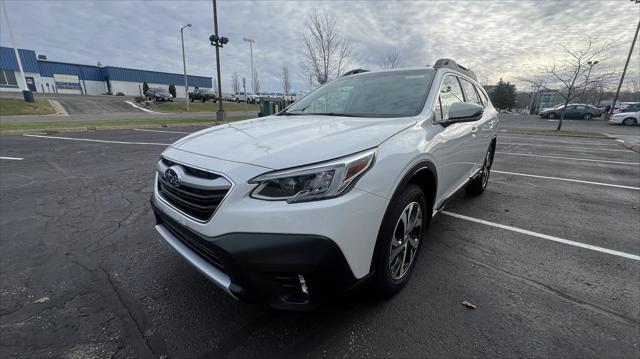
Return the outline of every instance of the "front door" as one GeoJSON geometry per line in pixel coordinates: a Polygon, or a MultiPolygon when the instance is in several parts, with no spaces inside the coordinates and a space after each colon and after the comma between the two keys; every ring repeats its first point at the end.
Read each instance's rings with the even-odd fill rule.
{"type": "MultiPolygon", "coordinates": [[[[476,162],[474,146],[474,137],[477,130],[473,122],[461,122],[442,126],[442,131],[432,140],[435,145],[433,149],[435,157],[441,159],[439,164],[437,200],[448,197],[452,192],[460,187],[468,178],[476,162]]],[[[464,102],[464,96],[457,76],[448,73],[444,78],[440,87],[440,94],[435,106],[436,122],[448,119],[451,106],[457,102],[464,102]]]]}
{"type": "Polygon", "coordinates": [[[33,77],[25,77],[25,79],[28,89],[33,92],[37,92],[37,88],[35,84],[35,81],[33,77]]]}

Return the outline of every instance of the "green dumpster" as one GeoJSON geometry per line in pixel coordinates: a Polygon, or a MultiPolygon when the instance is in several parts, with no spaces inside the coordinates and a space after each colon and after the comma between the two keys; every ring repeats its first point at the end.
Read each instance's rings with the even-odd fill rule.
{"type": "Polygon", "coordinates": [[[279,112],[283,110],[287,105],[285,100],[281,98],[260,98],[260,108],[259,117],[267,116],[272,115],[279,112]]]}

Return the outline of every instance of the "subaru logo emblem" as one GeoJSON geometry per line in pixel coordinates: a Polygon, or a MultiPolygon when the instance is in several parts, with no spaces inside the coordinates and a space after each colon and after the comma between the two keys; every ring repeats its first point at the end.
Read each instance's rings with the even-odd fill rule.
{"type": "Polygon", "coordinates": [[[164,176],[165,180],[170,184],[173,186],[179,186],[181,177],[182,170],[176,166],[172,166],[165,171],[164,176]]]}

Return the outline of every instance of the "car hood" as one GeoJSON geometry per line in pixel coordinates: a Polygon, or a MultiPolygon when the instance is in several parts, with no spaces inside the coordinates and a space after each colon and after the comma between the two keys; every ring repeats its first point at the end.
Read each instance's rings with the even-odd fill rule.
{"type": "Polygon", "coordinates": [[[415,118],[363,118],[310,115],[302,116],[272,116],[243,121],[214,127],[197,132],[174,143],[172,147],[181,150],[221,159],[252,164],[273,169],[280,169],[314,163],[349,155],[378,145],[391,136],[416,123],[415,118]]]}

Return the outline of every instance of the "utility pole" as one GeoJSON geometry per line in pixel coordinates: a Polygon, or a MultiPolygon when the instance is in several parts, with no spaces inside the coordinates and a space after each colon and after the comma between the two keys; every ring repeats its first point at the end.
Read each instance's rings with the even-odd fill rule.
{"type": "Polygon", "coordinates": [[[20,56],[16,44],[14,34],[11,27],[8,14],[6,5],[4,0],[0,0],[5,19],[15,53],[16,59],[19,69],[21,75],[18,84],[19,87],[22,87],[24,100],[27,102],[35,102],[33,95],[27,86],[24,71],[22,65],[20,56]]]}
{"type": "Polygon", "coordinates": [[[182,52],[183,62],[184,79],[185,89],[185,105],[186,111],[190,111],[189,107],[188,88],[188,80],[186,66],[185,50],[184,45],[184,29],[192,26],[191,24],[187,24],[186,26],[181,27],[180,31],[181,33],[182,52]]]}
{"type": "MultiPolygon", "coordinates": [[[[248,42],[250,46],[250,54],[251,74],[251,89],[254,94],[254,96],[256,91],[254,83],[254,74],[253,55],[253,51],[252,51],[255,40],[247,38],[243,38],[243,42],[248,42]]],[[[246,95],[246,89],[245,91],[245,97],[246,95]]]]}
{"type": "Polygon", "coordinates": [[[211,45],[216,47],[216,55],[217,77],[217,81],[218,91],[220,99],[218,102],[219,104],[219,108],[216,114],[216,120],[220,122],[224,121],[225,115],[221,98],[222,96],[221,86],[220,63],[220,48],[229,42],[229,39],[225,37],[219,37],[218,31],[217,16],[217,11],[216,0],[213,0],[213,6],[214,28],[215,33],[209,37],[211,45]]]}
{"type": "MultiPolygon", "coordinates": [[[[630,61],[636,40],[637,40],[640,29],[640,20],[639,20],[635,33],[630,49],[623,71],[616,93],[612,104],[609,112],[605,116],[604,120],[607,121],[609,120],[610,116],[613,112],[621,89],[628,65],[630,61]]],[[[636,0],[636,5],[638,2],[636,0]]]]}

